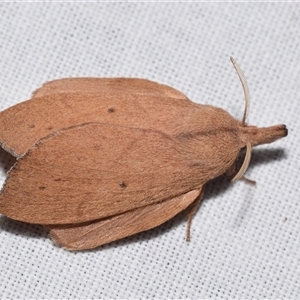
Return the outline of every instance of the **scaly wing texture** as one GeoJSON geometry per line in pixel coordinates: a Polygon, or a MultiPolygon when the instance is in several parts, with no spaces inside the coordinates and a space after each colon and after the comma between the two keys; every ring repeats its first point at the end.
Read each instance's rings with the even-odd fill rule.
{"type": "Polygon", "coordinates": [[[159,203],[156,203],[143,207],[101,220],[97,220],[89,224],[67,225],[59,225],[47,226],[50,230],[50,236],[57,244],[61,245],[70,250],[80,250],[91,249],[120,239],[158,226],[170,219],[185,209],[199,196],[201,189],[197,190],[193,190],[187,193],[159,203]]]}
{"type": "Polygon", "coordinates": [[[19,159],[10,173],[0,196],[0,213],[12,218],[30,223],[47,224],[55,224],[80,223],[111,216],[179,196],[202,186],[207,180],[208,175],[203,168],[203,164],[191,165],[189,157],[185,155],[183,145],[165,134],[157,131],[137,129],[96,123],[73,127],[51,135],[43,139],[23,157],[19,159]]]}
{"type": "Polygon", "coordinates": [[[88,122],[98,122],[140,128],[146,128],[156,129],[171,134],[182,128],[196,111],[197,106],[186,98],[183,94],[169,87],[145,80],[133,79],[67,79],[50,82],[36,92],[35,96],[44,95],[40,97],[35,97],[7,109],[0,113],[0,143],[2,147],[16,157],[22,156],[40,139],[58,130],[88,122]],[[68,93],[51,94],[62,90],[68,93]],[[76,92],[68,92],[73,88],[76,92]],[[89,88],[94,85],[98,88],[89,88]],[[86,85],[87,92],[83,90],[86,85]],[[46,92],[50,89],[50,93],[46,92]]]}
{"type": "Polygon", "coordinates": [[[133,95],[161,97],[188,100],[184,94],[177,90],[171,87],[151,81],[145,79],[131,78],[90,78],[67,78],[55,80],[46,83],[40,88],[33,93],[33,97],[39,97],[61,93],[76,93],[80,92],[91,93],[108,93],[113,94],[117,97],[124,94],[124,93],[133,95]]]}

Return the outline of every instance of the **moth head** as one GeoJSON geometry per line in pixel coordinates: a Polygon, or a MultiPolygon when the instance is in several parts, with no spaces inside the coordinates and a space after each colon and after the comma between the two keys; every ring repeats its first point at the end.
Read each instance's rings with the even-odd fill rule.
{"type": "Polygon", "coordinates": [[[235,60],[231,57],[230,59],[238,75],[242,85],[244,93],[245,101],[245,105],[244,114],[241,123],[240,130],[240,134],[241,144],[242,148],[246,147],[246,154],[242,165],[239,171],[232,180],[233,182],[241,179],[244,175],[249,165],[251,159],[251,155],[252,147],[258,145],[273,142],[280,138],[287,136],[288,132],[285,124],[277,125],[269,127],[261,128],[254,126],[250,126],[246,124],[246,120],[249,108],[250,99],[250,95],[248,86],[247,81],[244,74],[235,60]]]}

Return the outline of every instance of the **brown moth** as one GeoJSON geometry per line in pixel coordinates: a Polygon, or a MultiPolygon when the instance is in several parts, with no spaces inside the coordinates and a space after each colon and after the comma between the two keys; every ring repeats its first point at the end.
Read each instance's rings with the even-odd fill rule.
{"type": "Polygon", "coordinates": [[[50,231],[50,235],[55,242],[71,250],[90,249],[155,227],[165,222],[186,208],[190,210],[187,229],[187,239],[189,239],[191,219],[202,198],[205,184],[210,180],[232,170],[241,149],[246,147],[246,155],[242,167],[232,181],[242,178],[249,164],[253,146],[272,142],[287,135],[286,125],[280,125],[264,128],[249,126],[245,123],[249,100],[249,93],[245,77],[235,61],[231,59],[243,86],[246,102],[243,120],[239,122],[221,108],[193,103],[182,93],[170,87],[146,80],[121,78],[113,79],[85,78],[63,79],[47,83],[35,92],[31,99],[11,107],[0,113],[0,142],[2,147],[16,157],[17,161],[10,171],[0,194],[0,213],[13,219],[46,226],[50,231]]]}

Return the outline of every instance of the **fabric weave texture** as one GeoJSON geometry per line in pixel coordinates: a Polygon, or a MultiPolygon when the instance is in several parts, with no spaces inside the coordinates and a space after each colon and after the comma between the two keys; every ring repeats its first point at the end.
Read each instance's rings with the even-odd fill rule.
{"type": "MultiPolygon", "coordinates": [[[[229,177],[223,176],[207,184],[203,203],[192,221],[191,242],[185,242],[186,212],[182,213],[159,227],[90,251],[70,252],[53,244],[43,227],[19,222],[0,216],[0,299],[110,299],[115,298],[142,299],[300,299],[300,212],[299,195],[300,156],[299,145],[300,109],[299,60],[300,34],[300,3],[213,3],[189,2],[185,3],[141,2],[127,3],[75,2],[22,3],[0,3],[0,49],[1,83],[0,111],[29,98],[33,91],[49,80],[68,77],[132,77],[145,78],[172,86],[185,94],[193,101],[221,107],[237,118],[242,118],[244,105],[242,88],[230,60],[230,55],[237,61],[247,77],[251,96],[248,123],[263,127],[282,123],[288,125],[289,136],[272,144],[254,149],[246,176],[257,181],[255,188],[242,181],[232,184],[229,177]]],[[[6,173],[14,162],[14,158],[0,149],[1,185],[5,182],[6,173]]]]}

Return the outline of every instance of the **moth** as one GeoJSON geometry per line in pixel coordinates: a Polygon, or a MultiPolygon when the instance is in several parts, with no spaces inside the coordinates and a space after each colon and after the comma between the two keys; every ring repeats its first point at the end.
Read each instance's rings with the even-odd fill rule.
{"type": "Polygon", "coordinates": [[[0,113],[0,141],[2,147],[16,157],[16,162],[9,172],[0,195],[0,213],[16,220],[43,225],[50,230],[50,236],[58,244],[70,250],[90,249],[158,226],[188,208],[187,240],[189,239],[191,220],[203,196],[205,183],[227,172],[232,172],[241,149],[246,148],[245,158],[241,168],[234,177],[233,182],[243,177],[250,161],[252,146],[272,142],[287,135],[286,125],[259,128],[245,124],[249,100],[249,89],[244,75],[237,63],[231,58],[243,87],[246,105],[242,121],[236,120],[225,110],[209,105],[193,103],[182,93],[171,87],[143,79],[117,78],[68,78],[49,82],[33,93],[32,98],[9,108],[0,113]]]}

